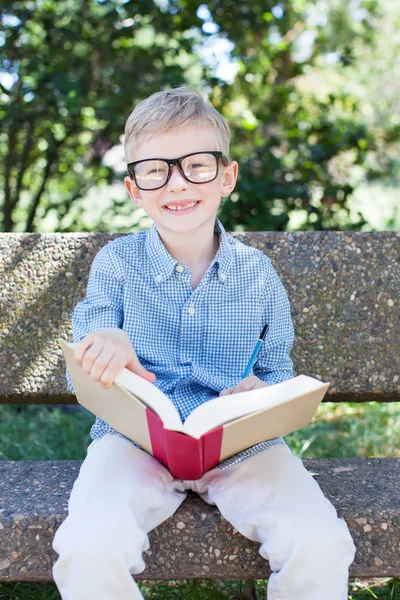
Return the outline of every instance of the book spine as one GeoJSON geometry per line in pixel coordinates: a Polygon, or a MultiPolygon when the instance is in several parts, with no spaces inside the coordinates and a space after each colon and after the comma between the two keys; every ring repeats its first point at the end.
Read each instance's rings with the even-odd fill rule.
{"type": "Polygon", "coordinates": [[[194,480],[199,479],[209,470],[219,463],[222,445],[223,427],[219,427],[197,439],[179,432],[164,429],[161,419],[147,408],[146,414],[153,456],[169,469],[171,475],[177,479],[186,480],[194,480]]]}
{"type": "Polygon", "coordinates": [[[153,456],[161,462],[164,466],[168,467],[167,452],[166,454],[164,435],[164,428],[163,423],[159,417],[148,408],[146,408],[146,412],[147,422],[150,440],[152,448],[152,452],[153,456]]]}
{"type": "Polygon", "coordinates": [[[220,462],[221,451],[222,449],[223,427],[221,426],[203,435],[201,439],[203,440],[203,467],[204,473],[211,469],[220,462]]]}
{"type": "Polygon", "coordinates": [[[203,474],[219,463],[220,459],[222,444],[223,428],[220,427],[210,432],[208,432],[199,439],[194,438],[179,432],[164,430],[164,439],[169,471],[175,478],[183,480],[196,480],[201,478],[203,474]]]}
{"type": "Polygon", "coordinates": [[[164,439],[168,465],[169,470],[172,476],[178,479],[185,480],[193,480],[201,478],[204,472],[203,457],[203,438],[196,439],[176,431],[164,430],[164,439]]]}
{"type": "Polygon", "coordinates": [[[152,447],[152,453],[163,465],[167,467],[173,477],[180,479],[188,480],[197,479],[201,477],[203,473],[203,440],[193,438],[179,432],[164,429],[161,419],[150,410],[148,408],[146,411],[149,434],[152,447]]]}

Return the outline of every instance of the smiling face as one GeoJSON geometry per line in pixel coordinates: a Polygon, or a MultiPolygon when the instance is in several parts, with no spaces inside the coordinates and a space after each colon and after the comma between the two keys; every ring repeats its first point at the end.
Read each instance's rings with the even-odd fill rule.
{"type": "MultiPolygon", "coordinates": [[[[160,189],[149,191],[144,191],[138,188],[133,179],[126,177],[125,182],[126,187],[132,199],[137,207],[143,208],[146,213],[154,222],[160,234],[168,237],[190,233],[202,234],[209,230],[213,231],[216,215],[222,196],[230,195],[236,183],[238,167],[234,160],[226,167],[220,159],[217,178],[213,181],[201,184],[191,183],[183,177],[177,166],[173,167],[169,181],[160,189]]],[[[218,150],[213,129],[193,126],[186,128],[155,134],[140,143],[129,158],[129,162],[154,158],[174,159],[192,153],[218,150]]]]}

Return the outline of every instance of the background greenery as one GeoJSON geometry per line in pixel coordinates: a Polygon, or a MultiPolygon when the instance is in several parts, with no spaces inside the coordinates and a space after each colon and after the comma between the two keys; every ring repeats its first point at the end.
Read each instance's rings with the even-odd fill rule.
{"type": "Polygon", "coordinates": [[[0,14],[4,30],[0,34],[3,57],[0,66],[0,204],[2,208],[0,231],[130,231],[148,225],[143,213],[135,210],[121,187],[124,170],[117,150],[127,117],[137,101],[162,88],[186,83],[200,88],[229,121],[232,131],[232,154],[240,163],[240,176],[236,191],[222,204],[220,216],[228,230],[345,229],[372,228],[360,207],[356,192],[378,185],[378,192],[370,195],[371,204],[393,206],[384,228],[397,228],[400,222],[399,167],[399,48],[400,4],[395,0],[306,0],[245,2],[234,0],[197,2],[193,0],[97,0],[33,1],[3,0],[0,14]]]}
{"type": "MultiPolygon", "coordinates": [[[[395,0],[294,0],[280,2],[219,0],[196,2],[192,0],[40,0],[17,1],[3,0],[0,9],[2,28],[0,34],[0,231],[134,231],[150,224],[142,211],[134,209],[123,187],[124,166],[121,145],[125,120],[137,102],[157,90],[185,83],[199,88],[228,120],[232,130],[231,154],[240,162],[240,175],[236,191],[222,203],[219,216],[228,230],[321,230],[325,229],[400,230],[399,154],[400,112],[400,4],[395,0]]],[[[303,457],[400,456],[399,405],[366,404],[323,405],[309,428],[286,437],[294,453],[303,457]]],[[[62,408],[0,406],[0,460],[84,459],[92,417],[82,408],[67,413],[62,408]]],[[[244,598],[265,596],[265,581],[256,581],[254,591],[245,582],[204,582],[141,584],[148,598],[244,598]]],[[[58,592],[52,584],[1,584],[0,600],[59,599],[58,592]]],[[[351,583],[348,598],[400,598],[397,580],[351,583]]]]}

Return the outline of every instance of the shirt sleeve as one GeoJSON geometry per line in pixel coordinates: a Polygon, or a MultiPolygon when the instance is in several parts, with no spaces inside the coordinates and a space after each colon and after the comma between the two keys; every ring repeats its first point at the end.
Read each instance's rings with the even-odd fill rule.
{"type": "Polygon", "coordinates": [[[270,263],[264,298],[264,324],[269,324],[269,329],[259,352],[257,361],[254,366],[254,374],[271,386],[294,377],[293,364],[290,355],[294,340],[294,329],[291,316],[290,304],[284,287],[277,273],[270,263]]]}
{"type": "MultiPolygon", "coordinates": [[[[75,306],[72,316],[72,324],[73,342],[77,343],[91,332],[106,328],[122,328],[123,320],[124,276],[123,270],[119,264],[116,255],[109,250],[108,246],[104,246],[96,255],[92,263],[86,293],[86,297],[75,306]]],[[[69,390],[75,395],[75,391],[69,372],[66,366],[66,377],[69,390]]]]}

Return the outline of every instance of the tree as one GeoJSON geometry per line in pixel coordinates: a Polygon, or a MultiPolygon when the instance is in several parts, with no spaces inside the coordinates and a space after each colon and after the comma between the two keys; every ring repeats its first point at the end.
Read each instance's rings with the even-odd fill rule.
{"type": "Polygon", "coordinates": [[[124,3],[114,0],[105,2],[80,0],[61,2],[46,0],[40,3],[14,2],[2,8],[2,20],[5,30],[3,49],[0,121],[1,125],[0,149],[3,167],[0,175],[4,192],[1,230],[10,232],[17,226],[26,231],[34,231],[39,209],[41,218],[53,208],[61,216],[69,211],[78,198],[82,197],[93,185],[114,180],[113,170],[102,165],[105,152],[119,141],[126,119],[136,102],[158,89],[187,82],[198,83],[203,75],[203,68],[191,50],[196,36],[179,27],[179,15],[166,14],[166,9],[149,0],[137,0],[124,3]]]}
{"type": "MultiPolygon", "coordinates": [[[[119,143],[126,119],[136,102],[161,88],[187,83],[206,90],[212,103],[227,117],[232,129],[232,154],[241,164],[237,190],[223,203],[220,215],[228,229],[258,229],[285,230],[292,214],[303,215],[303,229],[359,229],[365,221],[349,222],[348,200],[359,181],[392,173],[394,161],[385,161],[385,144],[395,143],[398,127],[388,122],[378,130],[363,114],[363,99],[347,86],[349,73],[355,74],[364,48],[373,54],[379,34],[379,8],[376,0],[318,2],[295,0],[278,3],[262,0],[257,3],[232,0],[212,0],[202,3],[192,0],[126,0],[77,0],[61,3],[45,0],[39,3],[9,2],[2,9],[4,59],[0,68],[1,99],[0,172],[3,212],[2,230],[34,231],[41,219],[51,213],[56,215],[55,230],[63,231],[63,216],[74,215],[69,230],[87,229],[77,211],[80,201],[93,187],[122,179],[103,159],[107,151],[119,143]],[[233,42],[232,56],[240,70],[231,84],[215,75],[198,49],[200,44],[223,38],[233,42]]],[[[132,228],[132,206],[114,198],[110,212],[123,218],[117,223],[104,209],[100,196],[91,226],[98,230],[124,231],[132,228]]]]}
{"type": "Polygon", "coordinates": [[[230,121],[233,131],[233,145],[242,165],[242,171],[237,190],[223,205],[221,215],[227,228],[285,230],[292,211],[304,211],[303,229],[359,229],[365,222],[361,216],[355,223],[348,220],[348,200],[361,177],[375,177],[377,172],[368,164],[377,147],[376,134],[362,114],[360,98],[347,88],[348,71],[357,69],[356,55],[360,47],[373,48],[377,38],[376,20],[379,13],[378,3],[373,1],[354,3],[337,0],[329,3],[329,11],[326,2],[287,1],[277,4],[273,2],[246,3],[226,0],[222,3],[214,0],[206,4],[219,30],[219,35],[228,37],[235,45],[232,55],[239,61],[239,71],[232,85],[220,85],[213,88],[212,100],[230,121]],[[322,96],[318,87],[322,84],[327,90],[322,96]]]}

